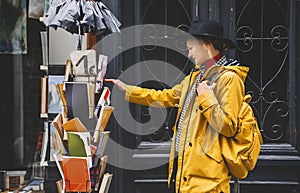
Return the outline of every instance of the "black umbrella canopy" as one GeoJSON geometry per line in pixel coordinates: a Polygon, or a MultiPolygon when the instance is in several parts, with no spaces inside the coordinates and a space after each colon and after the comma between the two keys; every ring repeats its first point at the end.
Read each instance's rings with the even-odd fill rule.
{"type": "Polygon", "coordinates": [[[88,0],[65,0],[57,5],[54,10],[47,15],[44,20],[45,25],[52,27],[55,29],[62,28],[69,32],[73,34],[77,34],[82,35],[85,33],[90,32],[95,35],[100,35],[100,34],[116,32],[120,32],[120,28],[121,24],[111,11],[100,1],[88,0]]]}

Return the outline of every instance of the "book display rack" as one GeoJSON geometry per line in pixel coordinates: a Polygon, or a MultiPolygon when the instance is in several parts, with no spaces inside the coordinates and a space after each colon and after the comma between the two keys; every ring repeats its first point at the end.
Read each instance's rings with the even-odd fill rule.
{"type": "Polygon", "coordinates": [[[70,59],[67,59],[65,65],[48,65],[47,71],[47,82],[40,86],[46,85],[45,89],[40,88],[47,91],[45,95],[41,96],[41,107],[46,100],[47,113],[41,111],[41,118],[45,119],[48,124],[45,124],[45,132],[42,139],[41,166],[47,168],[49,162],[54,162],[59,174],[59,178],[52,179],[52,186],[55,182],[57,192],[95,192],[107,193],[113,174],[107,171],[106,168],[108,157],[105,153],[105,148],[109,139],[110,132],[106,127],[114,108],[110,104],[110,90],[103,86],[103,77],[98,74],[105,74],[102,69],[106,70],[107,61],[107,57],[100,55],[98,60],[96,60],[96,55],[94,50],[88,50],[80,51],[76,50],[70,54],[70,59]],[[92,71],[84,69],[92,66],[96,73],[92,74],[85,74],[92,71]],[[56,102],[50,101],[56,98],[56,102]]]}

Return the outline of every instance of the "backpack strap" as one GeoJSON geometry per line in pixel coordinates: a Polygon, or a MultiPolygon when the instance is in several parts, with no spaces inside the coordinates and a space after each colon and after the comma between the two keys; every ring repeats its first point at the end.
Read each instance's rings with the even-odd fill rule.
{"type": "Polygon", "coordinates": [[[238,178],[234,178],[234,193],[240,193],[240,188],[239,179],[238,178]]]}

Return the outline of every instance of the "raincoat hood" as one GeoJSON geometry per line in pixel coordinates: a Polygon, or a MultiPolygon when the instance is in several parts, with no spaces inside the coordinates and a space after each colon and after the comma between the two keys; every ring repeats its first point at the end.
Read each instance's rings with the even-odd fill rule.
{"type": "Polygon", "coordinates": [[[241,81],[245,82],[245,80],[249,71],[249,67],[243,66],[224,66],[224,69],[235,72],[235,73],[239,75],[239,77],[243,80],[241,81]]]}
{"type": "Polygon", "coordinates": [[[217,81],[217,80],[221,75],[227,71],[230,71],[235,73],[240,77],[243,82],[245,82],[247,76],[249,71],[249,67],[243,66],[226,66],[217,65],[213,66],[206,71],[203,76],[208,80],[212,80],[217,81]]]}

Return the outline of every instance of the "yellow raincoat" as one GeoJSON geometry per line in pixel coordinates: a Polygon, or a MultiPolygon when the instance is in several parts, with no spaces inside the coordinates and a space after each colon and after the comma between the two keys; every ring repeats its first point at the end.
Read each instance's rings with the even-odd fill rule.
{"type": "MultiPolygon", "coordinates": [[[[248,67],[240,66],[213,66],[204,73],[203,79],[212,79],[216,81],[216,87],[196,97],[194,101],[192,100],[187,111],[182,125],[182,129],[180,139],[180,149],[178,153],[178,168],[176,176],[176,193],[180,187],[180,193],[190,193],[219,192],[230,193],[229,182],[231,178],[227,167],[223,159],[219,142],[219,134],[227,136],[233,136],[236,131],[237,125],[237,118],[244,96],[244,82],[248,72],[248,67]]],[[[189,85],[191,85],[200,71],[196,71],[187,76],[181,83],[170,89],[166,89],[159,91],[152,89],[146,89],[134,86],[126,86],[125,100],[135,103],[155,107],[178,107],[177,119],[175,123],[173,140],[170,156],[168,184],[170,184],[172,174],[176,131],[177,122],[180,114],[189,85]]]]}

